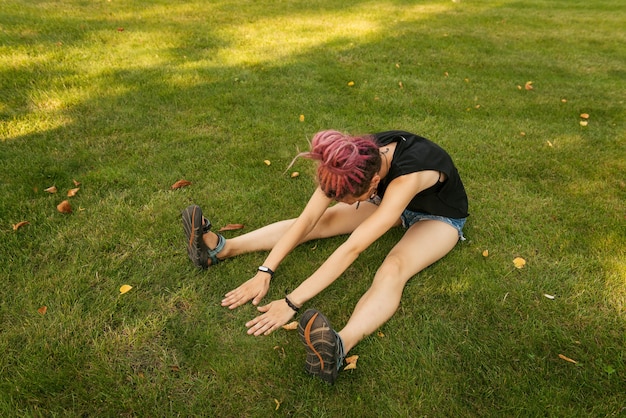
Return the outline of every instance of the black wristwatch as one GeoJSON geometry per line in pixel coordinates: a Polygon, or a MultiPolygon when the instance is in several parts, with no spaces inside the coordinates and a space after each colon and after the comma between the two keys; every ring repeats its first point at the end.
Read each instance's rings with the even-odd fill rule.
{"type": "Polygon", "coordinates": [[[270,274],[271,278],[273,278],[275,273],[273,270],[265,266],[259,266],[258,269],[258,271],[264,272],[270,274]]]}

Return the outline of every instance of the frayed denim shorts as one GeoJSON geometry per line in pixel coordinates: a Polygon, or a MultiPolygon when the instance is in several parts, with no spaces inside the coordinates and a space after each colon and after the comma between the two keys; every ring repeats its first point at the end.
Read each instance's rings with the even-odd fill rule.
{"type": "Polygon", "coordinates": [[[463,233],[463,228],[466,222],[467,218],[452,218],[428,214],[427,213],[415,212],[408,210],[404,210],[401,216],[402,224],[403,227],[408,229],[411,226],[417,222],[423,220],[436,220],[441,221],[448,224],[453,227],[458,231],[459,238],[461,241],[465,240],[463,233]]]}
{"type": "MultiPolygon", "coordinates": [[[[418,221],[425,220],[437,220],[446,223],[455,228],[458,232],[459,239],[462,241],[466,240],[463,234],[463,228],[466,222],[467,218],[451,218],[424,213],[411,211],[407,209],[405,209],[401,216],[402,226],[407,229],[418,221]]],[[[372,198],[366,200],[378,206],[379,206],[382,199],[377,195],[372,198]]]]}

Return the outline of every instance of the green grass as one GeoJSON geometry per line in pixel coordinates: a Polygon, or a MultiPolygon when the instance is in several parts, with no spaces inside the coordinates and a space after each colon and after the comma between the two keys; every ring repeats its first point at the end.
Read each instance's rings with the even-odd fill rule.
{"type": "MultiPolygon", "coordinates": [[[[625,5],[620,0],[598,1],[330,1],[32,1],[4,0],[0,14],[0,416],[439,416],[622,416],[626,414],[626,256],[625,5]],[[295,332],[279,331],[262,339],[246,336],[244,323],[256,314],[250,304],[232,312],[219,306],[223,294],[251,276],[266,254],[247,254],[202,273],[187,261],[178,214],[191,201],[203,205],[216,226],[242,222],[248,231],[278,219],[297,216],[314,187],[313,165],[300,160],[294,168],[302,174],[293,180],[283,171],[316,131],[329,128],[359,133],[391,129],[408,129],[437,141],[451,152],[469,190],[471,216],[466,228],[467,241],[409,282],[396,316],[353,350],[360,356],[357,370],[342,373],[333,388],[307,376],[303,370],[304,351],[295,332]],[[70,216],[55,211],[76,179],[81,185],[70,216]],[[181,178],[193,181],[190,187],[170,191],[169,186],[181,178]],[[528,261],[525,269],[515,270],[512,260],[519,255],[528,261]],[[581,112],[590,114],[588,126],[579,125],[581,112]],[[24,220],[31,223],[14,232],[12,225],[24,220]],[[118,294],[122,284],[134,286],[128,294],[118,294]],[[559,353],[577,361],[577,365],[560,359],[559,353]],[[58,194],[43,191],[55,184],[58,194]]],[[[336,283],[306,305],[322,309],[340,328],[401,231],[393,230],[368,249],[336,283]]],[[[305,244],[284,261],[265,300],[274,300],[304,279],[343,241],[339,238],[305,244]]]]}

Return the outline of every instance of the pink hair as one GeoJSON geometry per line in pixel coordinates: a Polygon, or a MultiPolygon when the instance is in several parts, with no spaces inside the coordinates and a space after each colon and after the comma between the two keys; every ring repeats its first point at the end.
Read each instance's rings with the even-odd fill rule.
{"type": "Polygon", "coordinates": [[[300,154],[299,156],[319,161],[317,172],[317,178],[321,188],[327,196],[339,200],[349,195],[354,196],[360,196],[368,191],[373,177],[380,169],[381,159],[378,146],[372,136],[352,136],[333,130],[326,130],[317,133],[312,139],[310,152],[300,154]]]}

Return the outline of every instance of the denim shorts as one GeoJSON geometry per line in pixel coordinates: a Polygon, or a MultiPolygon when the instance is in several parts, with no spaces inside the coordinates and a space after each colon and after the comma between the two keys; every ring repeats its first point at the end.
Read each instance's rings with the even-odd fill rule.
{"type": "MultiPolygon", "coordinates": [[[[405,209],[401,216],[402,226],[407,229],[415,223],[422,220],[438,220],[446,223],[452,226],[458,231],[459,239],[462,241],[466,240],[463,234],[463,228],[466,222],[467,218],[451,218],[424,213],[411,211],[407,209],[405,209]]],[[[367,201],[376,205],[379,206],[382,199],[377,195],[367,200],[367,201]]]]}
{"type": "Polygon", "coordinates": [[[408,229],[411,226],[417,222],[423,220],[436,220],[444,222],[455,228],[458,231],[459,239],[463,241],[465,238],[463,234],[463,228],[466,222],[467,218],[452,218],[428,214],[427,213],[415,212],[408,210],[404,210],[401,216],[402,224],[403,227],[408,229]]]}

